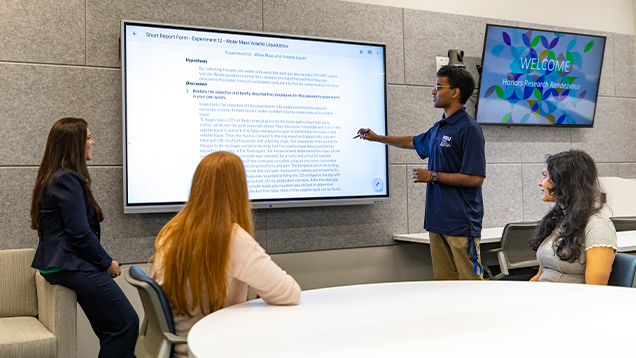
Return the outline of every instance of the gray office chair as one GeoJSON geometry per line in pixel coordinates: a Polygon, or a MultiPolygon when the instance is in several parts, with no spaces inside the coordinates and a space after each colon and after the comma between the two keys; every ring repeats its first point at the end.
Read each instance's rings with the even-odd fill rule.
{"type": "Polygon", "coordinates": [[[145,274],[139,267],[131,266],[129,270],[125,273],[125,280],[129,283],[137,288],[143,305],[145,316],[143,321],[141,327],[135,350],[135,355],[139,358],[169,358],[173,350],[174,344],[187,344],[187,338],[175,335],[175,327],[172,314],[167,297],[160,286],[152,279],[145,274]]]}
{"type": "Polygon", "coordinates": [[[491,278],[497,280],[510,276],[510,270],[515,269],[537,267],[539,266],[536,257],[536,252],[531,249],[528,241],[537,226],[537,222],[521,222],[517,223],[508,223],[503,230],[501,241],[501,247],[491,251],[497,253],[498,260],[501,271],[502,272],[491,278]]]}
{"type": "Polygon", "coordinates": [[[609,286],[632,287],[636,287],[636,256],[624,253],[616,253],[608,283],[609,286]]]}
{"type": "Polygon", "coordinates": [[[629,231],[636,230],[636,217],[634,216],[631,216],[627,217],[612,217],[611,220],[612,221],[617,232],[622,231],[629,231]]]}

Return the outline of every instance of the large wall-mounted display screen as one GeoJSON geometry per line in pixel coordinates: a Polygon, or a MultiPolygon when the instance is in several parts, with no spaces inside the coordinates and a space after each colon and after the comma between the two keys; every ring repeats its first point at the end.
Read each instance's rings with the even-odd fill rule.
{"type": "Polygon", "coordinates": [[[250,199],[254,208],[389,203],[388,149],[383,145],[372,145],[353,138],[361,127],[369,127],[379,134],[387,134],[387,114],[386,48],[384,44],[248,32],[126,21],[122,21],[121,36],[123,104],[124,213],[177,211],[187,201],[193,173],[200,160],[213,151],[228,151],[237,154],[245,165],[250,199]]]}
{"type": "Polygon", "coordinates": [[[482,72],[479,90],[476,119],[481,124],[525,125],[540,126],[569,126],[592,127],[595,111],[606,39],[605,37],[494,25],[487,25],[482,60],[482,72]]]}

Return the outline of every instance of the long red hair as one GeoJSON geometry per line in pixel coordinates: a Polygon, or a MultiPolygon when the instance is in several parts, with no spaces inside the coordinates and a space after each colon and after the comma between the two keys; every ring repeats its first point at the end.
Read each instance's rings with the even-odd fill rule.
{"type": "Polygon", "coordinates": [[[191,316],[191,310],[198,305],[204,314],[209,308],[212,312],[223,307],[227,296],[227,280],[226,275],[229,257],[229,244],[235,222],[253,236],[253,221],[250,207],[244,166],[240,158],[232,153],[224,152],[215,152],[205,157],[199,164],[193,177],[189,199],[185,206],[160,232],[155,244],[155,252],[161,252],[163,257],[163,280],[162,287],[169,299],[171,307],[183,315],[191,316]],[[207,290],[208,302],[203,302],[203,290],[207,290]],[[192,300],[188,302],[189,290],[192,300]]]}

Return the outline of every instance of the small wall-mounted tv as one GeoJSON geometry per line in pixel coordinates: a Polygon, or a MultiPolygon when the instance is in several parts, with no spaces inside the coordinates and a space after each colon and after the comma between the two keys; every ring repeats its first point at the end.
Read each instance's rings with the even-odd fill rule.
{"type": "Polygon", "coordinates": [[[487,24],[482,59],[482,68],[477,105],[476,121],[482,124],[493,124],[523,126],[593,127],[606,39],[607,37],[487,24]]]}
{"type": "Polygon", "coordinates": [[[390,202],[388,149],[381,145],[370,145],[354,138],[359,129],[368,127],[380,134],[387,134],[387,116],[386,45],[376,43],[140,22],[123,20],[121,24],[123,123],[124,213],[167,212],[180,210],[188,199],[192,176],[200,160],[211,152],[228,151],[237,154],[245,165],[250,200],[254,208],[368,204],[390,202]]]}

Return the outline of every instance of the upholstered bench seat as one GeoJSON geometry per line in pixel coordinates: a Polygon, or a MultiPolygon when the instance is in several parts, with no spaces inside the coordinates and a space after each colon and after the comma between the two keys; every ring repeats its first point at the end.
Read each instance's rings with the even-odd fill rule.
{"type": "Polygon", "coordinates": [[[76,358],[77,352],[76,328],[77,324],[77,302],[75,292],[62,286],[49,284],[39,272],[31,267],[35,251],[34,249],[22,249],[20,250],[0,250],[0,358],[76,358]]]}
{"type": "Polygon", "coordinates": [[[8,356],[52,358],[56,356],[56,337],[48,330],[34,317],[6,317],[0,319],[0,343],[1,351],[8,356]]]}

